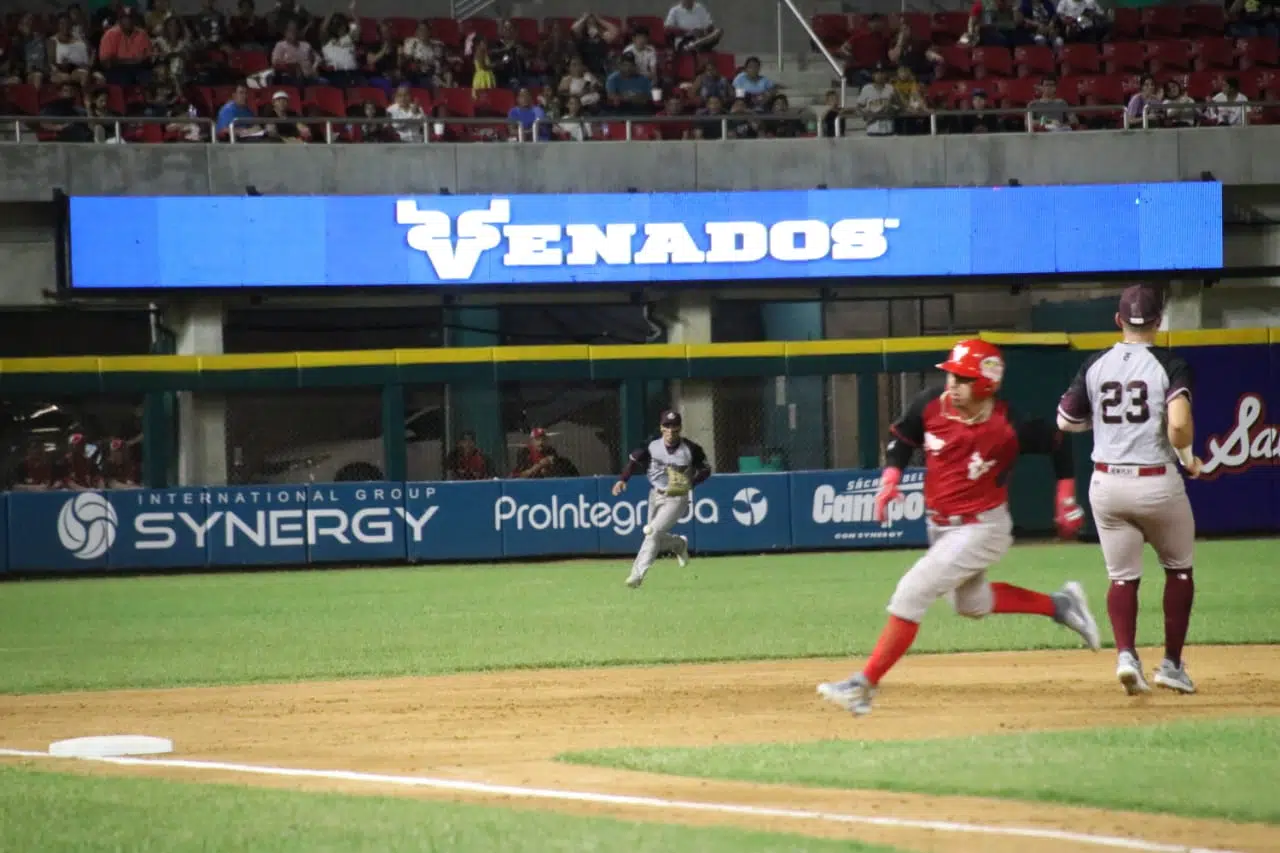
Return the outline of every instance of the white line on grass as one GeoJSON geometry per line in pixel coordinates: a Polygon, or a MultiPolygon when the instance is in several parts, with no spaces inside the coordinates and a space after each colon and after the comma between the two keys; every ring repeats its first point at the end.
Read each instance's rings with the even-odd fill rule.
{"type": "MultiPolygon", "coordinates": [[[[424,788],[519,798],[567,801],[723,814],[729,814],[956,833],[1018,837],[1088,844],[1096,846],[1156,853],[1230,853],[1234,851],[1178,845],[1135,839],[1048,829],[844,814],[732,804],[712,803],[601,793],[568,791],[492,784],[451,779],[370,773],[340,770],[320,770],[193,760],[114,757],[77,759],[123,766],[145,766],[226,772],[279,777],[309,778],[424,788]]],[[[55,757],[43,752],[0,748],[0,756],[39,758],[55,757]]]]}

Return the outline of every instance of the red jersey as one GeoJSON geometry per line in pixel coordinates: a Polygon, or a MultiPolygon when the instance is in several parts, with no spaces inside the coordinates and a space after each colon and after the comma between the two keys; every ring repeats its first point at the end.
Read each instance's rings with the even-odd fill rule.
{"type": "MultiPolygon", "coordinates": [[[[891,428],[894,438],[921,451],[925,459],[925,503],[929,510],[945,516],[974,515],[1006,504],[1008,477],[1020,453],[1049,453],[1055,455],[1055,470],[1062,476],[1071,476],[1072,465],[1069,447],[1056,429],[1040,419],[1018,423],[1006,402],[995,399],[990,415],[980,422],[968,423],[961,419],[943,390],[935,388],[926,390],[917,396],[891,428]]],[[[892,457],[894,449],[892,441],[889,448],[892,457]]]]}

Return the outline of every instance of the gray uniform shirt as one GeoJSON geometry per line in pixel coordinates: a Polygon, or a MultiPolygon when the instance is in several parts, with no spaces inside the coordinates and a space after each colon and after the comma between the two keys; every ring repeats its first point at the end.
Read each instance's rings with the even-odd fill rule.
{"type": "Polygon", "coordinates": [[[668,485],[667,466],[675,467],[687,472],[695,486],[709,475],[705,452],[701,446],[687,439],[682,439],[675,448],[668,448],[660,436],[641,449],[632,452],[630,456],[631,464],[624,476],[629,476],[632,471],[644,470],[651,486],[660,491],[665,491],[668,485]]]}
{"type": "Polygon", "coordinates": [[[1095,354],[1086,361],[1061,399],[1057,414],[1072,424],[1091,422],[1093,434],[1092,461],[1117,465],[1137,465],[1154,466],[1176,462],[1176,456],[1167,438],[1167,403],[1179,395],[1192,396],[1193,375],[1185,360],[1168,350],[1138,343],[1118,343],[1111,348],[1095,354]]]}

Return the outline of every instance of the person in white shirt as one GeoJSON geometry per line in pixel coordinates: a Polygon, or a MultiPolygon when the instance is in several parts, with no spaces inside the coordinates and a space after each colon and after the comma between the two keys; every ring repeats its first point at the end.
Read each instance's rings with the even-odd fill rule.
{"type": "Polygon", "coordinates": [[[558,94],[562,97],[575,97],[580,99],[580,106],[590,109],[596,106],[599,102],[601,97],[600,93],[601,87],[600,82],[587,68],[580,56],[574,56],[570,61],[567,75],[561,78],[557,87],[558,94]]]}
{"type": "Polygon", "coordinates": [[[651,43],[648,30],[643,27],[637,27],[633,34],[631,43],[624,48],[623,53],[631,55],[635,60],[638,72],[652,80],[657,80],[657,53],[651,43]]]}
{"type": "Polygon", "coordinates": [[[704,5],[696,0],[681,0],[669,10],[664,25],[669,34],[669,40],[677,51],[699,52],[713,49],[723,36],[723,31],[715,26],[711,15],[704,5]]]}
{"type": "Polygon", "coordinates": [[[866,122],[866,131],[868,136],[886,136],[894,134],[894,120],[899,104],[895,88],[889,83],[887,69],[882,63],[875,67],[872,81],[864,86],[860,92],[856,101],[856,107],[866,122]]]}
{"type": "Polygon", "coordinates": [[[422,142],[426,116],[422,106],[413,99],[411,88],[406,84],[398,87],[395,94],[393,103],[387,107],[387,117],[398,121],[392,127],[402,142],[422,142]]]}
{"type": "Polygon", "coordinates": [[[1248,104],[1248,98],[1240,91],[1238,79],[1234,77],[1227,77],[1224,82],[1223,90],[1213,96],[1211,100],[1214,105],[1208,108],[1207,114],[1210,119],[1220,125],[1233,126],[1243,125],[1245,121],[1245,106],[1231,107],[1226,104],[1248,104]]]}
{"type": "Polygon", "coordinates": [[[423,20],[418,23],[415,34],[404,42],[401,47],[401,55],[405,62],[407,75],[419,81],[420,85],[430,86],[434,83],[445,57],[445,49],[443,43],[432,37],[429,21],[423,20]]]}
{"type": "Polygon", "coordinates": [[[1059,0],[1055,7],[1057,14],[1063,25],[1065,40],[1069,42],[1080,42],[1085,41],[1100,42],[1106,33],[1108,20],[1106,14],[1098,4],[1098,0],[1059,0]]]}
{"type": "Polygon", "coordinates": [[[326,76],[333,85],[342,87],[356,85],[361,81],[357,80],[358,63],[356,53],[356,47],[360,33],[354,0],[349,4],[350,20],[345,19],[340,13],[331,13],[325,22],[323,31],[329,36],[322,48],[323,65],[329,72],[326,76]]]}

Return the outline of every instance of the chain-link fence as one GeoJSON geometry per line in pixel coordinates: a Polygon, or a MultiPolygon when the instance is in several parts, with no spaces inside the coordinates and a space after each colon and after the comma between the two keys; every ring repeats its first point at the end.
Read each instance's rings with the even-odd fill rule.
{"type": "Polygon", "coordinates": [[[132,395],[90,395],[76,398],[14,397],[0,400],[0,469],[3,473],[5,491],[44,491],[53,489],[124,488],[137,487],[142,479],[142,399],[132,395]]]}

